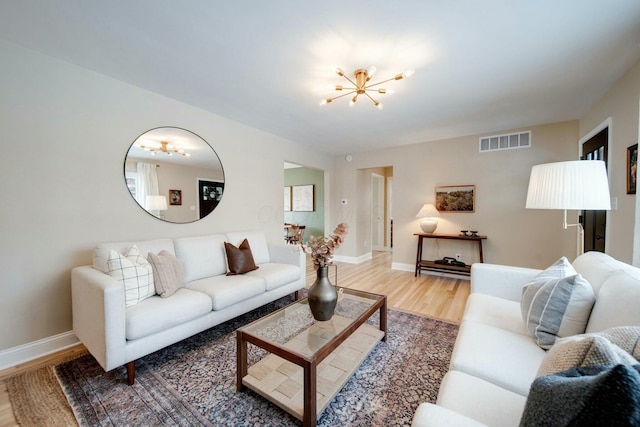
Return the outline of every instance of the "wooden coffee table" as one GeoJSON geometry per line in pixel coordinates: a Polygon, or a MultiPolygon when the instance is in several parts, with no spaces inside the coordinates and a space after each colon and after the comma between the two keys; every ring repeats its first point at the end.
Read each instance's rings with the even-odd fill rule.
{"type": "Polygon", "coordinates": [[[313,319],[306,298],[296,302],[237,330],[237,388],[240,392],[246,386],[302,421],[304,426],[315,426],[317,418],[380,340],[386,341],[387,311],[386,296],[343,288],[335,313],[329,321],[320,322],[313,319]],[[248,366],[248,342],[271,353],[251,366],[248,366]],[[365,322],[379,311],[379,328],[365,322]]]}

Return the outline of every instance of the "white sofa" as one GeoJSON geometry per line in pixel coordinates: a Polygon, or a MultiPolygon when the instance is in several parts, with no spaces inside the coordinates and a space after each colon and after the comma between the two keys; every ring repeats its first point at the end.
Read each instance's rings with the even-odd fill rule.
{"type": "MultiPolygon", "coordinates": [[[[471,290],[452,355],[449,370],[441,383],[436,404],[421,403],[414,415],[412,426],[518,426],[521,420],[529,391],[546,352],[536,344],[526,328],[521,312],[520,301],[523,286],[542,270],[487,264],[473,264],[471,274],[471,290]]],[[[571,265],[590,283],[596,297],[586,328],[586,333],[601,332],[614,326],[640,326],[640,269],[618,261],[605,254],[597,252],[589,252],[578,257],[571,265]]]]}
{"type": "Polygon", "coordinates": [[[294,293],[297,299],[299,289],[305,288],[306,270],[306,259],[299,247],[285,244],[274,245],[268,244],[263,232],[233,232],[206,236],[133,242],[106,243],[98,245],[95,250],[93,266],[76,267],[72,271],[72,304],[74,332],[103,368],[107,371],[126,364],[129,384],[133,384],[135,373],[135,360],[284,296],[294,293]],[[164,250],[175,256],[183,266],[185,285],[167,299],[155,295],[125,309],[125,294],[123,285],[108,274],[107,259],[111,249],[124,254],[135,243],[145,259],[149,252],[157,253],[164,250]],[[237,246],[246,238],[248,239],[255,263],[259,268],[246,274],[227,276],[227,264],[224,241],[237,246]]]}

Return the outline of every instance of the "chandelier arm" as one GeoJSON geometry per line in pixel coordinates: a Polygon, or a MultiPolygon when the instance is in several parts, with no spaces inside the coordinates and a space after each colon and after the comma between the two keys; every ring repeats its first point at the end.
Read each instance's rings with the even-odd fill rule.
{"type": "Polygon", "coordinates": [[[381,84],[391,81],[395,80],[399,80],[394,77],[392,78],[378,82],[373,84],[367,85],[364,88],[365,90],[371,87],[380,85],[381,84]]]}
{"type": "Polygon", "coordinates": [[[348,96],[356,92],[356,90],[351,90],[350,92],[339,95],[335,97],[330,98],[332,102],[333,101],[343,97],[348,96]]]}
{"type": "Polygon", "coordinates": [[[356,88],[358,87],[357,83],[355,82],[346,75],[344,74],[341,76],[343,77],[347,80],[356,88]]]}
{"type": "Polygon", "coordinates": [[[364,94],[365,95],[375,104],[378,105],[379,102],[377,101],[370,95],[365,91],[364,94]]]}

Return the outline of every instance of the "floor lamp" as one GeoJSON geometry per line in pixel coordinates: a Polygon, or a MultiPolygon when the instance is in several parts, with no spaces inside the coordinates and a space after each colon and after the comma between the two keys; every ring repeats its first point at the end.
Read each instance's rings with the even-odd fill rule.
{"type": "Polygon", "coordinates": [[[611,206],[606,167],[604,161],[585,160],[583,161],[569,161],[543,164],[532,167],[528,190],[526,204],[526,209],[559,209],[564,210],[563,228],[567,229],[570,225],[578,227],[580,239],[578,250],[578,256],[584,252],[584,232],[582,224],[567,224],[567,210],[610,210],[611,206]]]}

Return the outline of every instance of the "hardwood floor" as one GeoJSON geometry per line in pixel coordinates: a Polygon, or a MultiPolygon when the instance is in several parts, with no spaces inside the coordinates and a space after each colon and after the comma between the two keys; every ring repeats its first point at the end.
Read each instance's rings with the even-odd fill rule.
{"type": "MultiPolygon", "coordinates": [[[[388,307],[459,324],[470,291],[469,280],[427,275],[423,274],[417,278],[410,272],[391,270],[391,252],[374,252],[372,259],[357,265],[336,262],[338,269],[337,284],[335,280],[335,270],[330,268],[330,279],[334,285],[362,290],[387,295],[388,307]]],[[[6,379],[23,372],[49,365],[57,364],[85,351],[82,344],[69,349],[1,371],[0,372],[0,427],[17,426],[7,391],[6,379]]],[[[307,260],[307,287],[315,281],[316,273],[310,260],[307,260]]]]}

